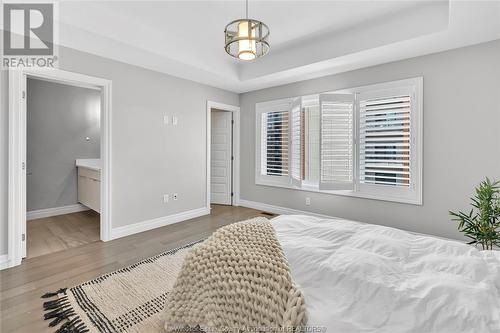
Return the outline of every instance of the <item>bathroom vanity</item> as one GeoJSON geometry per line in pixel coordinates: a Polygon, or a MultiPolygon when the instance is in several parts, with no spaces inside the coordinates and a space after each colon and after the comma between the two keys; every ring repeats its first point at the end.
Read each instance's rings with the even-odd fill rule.
{"type": "Polygon", "coordinates": [[[100,213],[101,166],[101,159],[76,159],[76,165],[78,169],[78,201],[82,204],[95,211],[100,213]]]}

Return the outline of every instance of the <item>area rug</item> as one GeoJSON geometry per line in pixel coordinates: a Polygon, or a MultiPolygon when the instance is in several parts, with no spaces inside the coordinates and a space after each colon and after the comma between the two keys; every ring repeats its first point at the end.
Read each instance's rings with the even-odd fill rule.
{"type": "Polygon", "coordinates": [[[49,299],[43,304],[45,312],[44,319],[50,321],[49,326],[54,328],[54,332],[61,333],[67,332],[76,333],[116,333],[120,332],[149,333],[163,332],[163,322],[161,316],[167,295],[172,288],[182,265],[184,257],[190,248],[201,241],[197,241],[169,251],[71,288],[63,288],[55,292],[46,293],[42,298],[49,299]]]}

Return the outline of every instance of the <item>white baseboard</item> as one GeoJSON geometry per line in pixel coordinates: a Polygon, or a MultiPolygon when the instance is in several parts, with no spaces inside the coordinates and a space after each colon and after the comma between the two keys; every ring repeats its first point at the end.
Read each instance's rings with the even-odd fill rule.
{"type": "Polygon", "coordinates": [[[10,267],[10,263],[7,254],[3,255],[0,255],[0,270],[2,270],[10,267]]]}
{"type": "Polygon", "coordinates": [[[323,218],[335,218],[337,217],[305,211],[284,207],[277,206],[264,203],[240,199],[239,201],[239,205],[245,207],[263,211],[281,215],[306,215],[318,217],[323,218]]]}
{"type": "Polygon", "coordinates": [[[26,216],[26,220],[30,220],[55,216],[67,214],[84,211],[89,210],[89,208],[81,204],[76,204],[72,205],[65,206],[31,211],[27,212],[26,216]]]}
{"type": "Polygon", "coordinates": [[[152,219],[129,225],[120,227],[112,228],[111,233],[111,239],[115,239],[146,231],[157,228],[187,220],[201,216],[210,214],[210,209],[205,207],[200,208],[163,217],[152,219]]]}

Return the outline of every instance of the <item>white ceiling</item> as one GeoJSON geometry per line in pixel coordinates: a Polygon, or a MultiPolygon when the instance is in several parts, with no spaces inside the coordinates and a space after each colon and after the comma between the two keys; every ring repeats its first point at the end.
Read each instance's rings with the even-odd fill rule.
{"type": "Polygon", "coordinates": [[[243,92],[397,60],[483,42],[500,38],[500,2],[462,1],[251,1],[249,5],[249,17],[264,21],[270,28],[271,51],[267,56],[252,62],[242,62],[228,56],[223,49],[225,24],[244,15],[244,1],[62,1],[59,7],[60,43],[66,46],[237,92],[243,92]]]}

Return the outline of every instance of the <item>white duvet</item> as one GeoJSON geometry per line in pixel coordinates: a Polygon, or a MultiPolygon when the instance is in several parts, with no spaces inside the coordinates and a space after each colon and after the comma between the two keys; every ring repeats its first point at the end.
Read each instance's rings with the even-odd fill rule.
{"type": "Polygon", "coordinates": [[[304,293],[309,317],[308,326],[326,327],[326,332],[337,333],[362,332],[395,333],[413,332],[424,333],[447,333],[470,332],[477,333],[500,332],[500,251],[481,251],[459,242],[444,240],[428,236],[418,235],[396,229],[338,219],[321,219],[313,217],[284,215],[272,220],[279,240],[289,261],[293,277],[304,293]]]}

